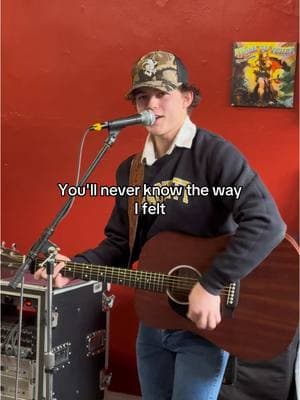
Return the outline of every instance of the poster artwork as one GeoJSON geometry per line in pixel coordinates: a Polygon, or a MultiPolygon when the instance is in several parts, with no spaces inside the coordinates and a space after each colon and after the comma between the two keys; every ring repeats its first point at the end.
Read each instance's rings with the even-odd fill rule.
{"type": "Polygon", "coordinates": [[[294,85],[296,62],[296,42],[235,42],[233,45],[233,66],[231,96],[231,106],[267,107],[289,108],[293,107],[294,93],[294,85]]]}

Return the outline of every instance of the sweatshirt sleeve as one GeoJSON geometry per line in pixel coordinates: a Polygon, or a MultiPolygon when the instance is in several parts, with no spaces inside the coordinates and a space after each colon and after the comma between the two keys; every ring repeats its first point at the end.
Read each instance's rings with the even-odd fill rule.
{"type": "MultiPolygon", "coordinates": [[[[129,256],[128,231],[129,230],[127,208],[127,197],[116,196],[114,208],[113,209],[109,220],[104,231],[106,238],[95,248],[82,252],[71,259],[75,262],[122,267],[128,267],[129,256]]],[[[128,181],[130,164],[130,160],[128,159],[121,164],[117,170],[116,177],[117,185],[128,185],[128,181]]]]}
{"type": "Polygon", "coordinates": [[[220,141],[212,153],[211,165],[215,165],[210,172],[211,185],[218,186],[242,187],[239,199],[224,196],[217,199],[232,215],[237,227],[226,249],[214,259],[212,265],[202,276],[201,283],[206,290],[213,294],[218,294],[222,288],[232,282],[238,281],[248,274],[265,259],[270,252],[283,240],[286,230],[286,226],[282,219],[271,195],[259,177],[250,167],[248,163],[235,147],[225,141],[220,141]]]}

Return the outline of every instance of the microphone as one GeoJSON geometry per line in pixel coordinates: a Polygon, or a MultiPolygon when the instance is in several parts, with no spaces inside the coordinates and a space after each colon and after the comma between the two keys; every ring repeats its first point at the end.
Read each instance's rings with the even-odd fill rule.
{"type": "Polygon", "coordinates": [[[127,126],[134,125],[153,125],[156,119],[155,114],[150,110],[145,110],[140,113],[126,117],[100,123],[96,123],[92,125],[89,129],[90,130],[96,131],[100,131],[103,129],[121,129],[127,126]]]}

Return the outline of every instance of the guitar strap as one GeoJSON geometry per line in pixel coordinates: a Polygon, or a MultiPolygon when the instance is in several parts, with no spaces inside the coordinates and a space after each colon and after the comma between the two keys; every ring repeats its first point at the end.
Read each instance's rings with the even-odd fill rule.
{"type": "MultiPolygon", "coordinates": [[[[135,203],[139,204],[138,205],[138,211],[140,208],[142,201],[143,194],[141,189],[140,189],[137,196],[128,196],[128,209],[129,231],[129,247],[130,251],[129,266],[131,263],[132,255],[137,231],[138,221],[138,214],[135,214],[135,203]]],[[[129,186],[136,186],[142,188],[143,181],[144,177],[144,163],[142,160],[142,153],[139,153],[134,156],[131,163],[129,179],[129,186]]]]}

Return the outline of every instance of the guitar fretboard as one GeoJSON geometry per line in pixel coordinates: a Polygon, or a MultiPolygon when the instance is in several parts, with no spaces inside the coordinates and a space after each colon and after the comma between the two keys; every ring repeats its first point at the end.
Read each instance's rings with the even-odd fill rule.
{"type": "Polygon", "coordinates": [[[135,270],[129,270],[125,268],[121,268],[106,266],[101,266],[88,264],[70,263],[69,261],[63,269],[64,275],[68,277],[77,278],[84,280],[96,280],[108,283],[114,283],[120,285],[137,288],[150,291],[163,293],[168,289],[183,289],[190,290],[196,282],[196,280],[188,278],[179,279],[178,277],[165,274],[135,270]]]}

